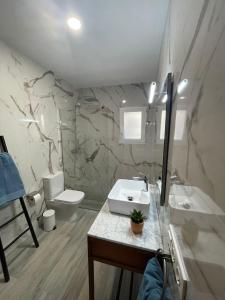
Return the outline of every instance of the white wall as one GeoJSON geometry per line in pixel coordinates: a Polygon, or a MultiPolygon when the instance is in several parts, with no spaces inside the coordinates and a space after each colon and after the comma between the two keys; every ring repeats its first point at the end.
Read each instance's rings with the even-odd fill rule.
{"type": "MultiPolygon", "coordinates": [[[[61,139],[60,130],[59,115],[68,111],[74,110],[74,93],[70,87],[62,81],[58,80],[53,73],[45,70],[7,46],[0,40],[0,135],[4,136],[10,153],[13,157],[19,169],[27,193],[38,191],[43,195],[42,180],[42,176],[54,172],[62,167],[61,139]],[[34,120],[38,123],[29,122],[29,120],[34,120]]],[[[1,235],[5,244],[8,241],[25,226],[22,216],[19,221],[1,231],[1,235]]],[[[0,223],[2,223],[13,214],[20,209],[19,201],[16,201],[17,205],[14,204],[0,210],[0,223]]],[[[34,221],[39,213],[41,208],[42,201],[35,207],[28,207],[34,221]]]]}
{"type": "MultiPolygon", "coordinates": [[[[156,105],[148,109],[148,103],[149,83],[142,83],[138,84],[134,84],[83,89],[78,90],[78,95],[76,99],[76,114],[74,115],[75,129],[75,135],[70,137],[75,140],[75,146],[72,150],[74,154],[69,156],[65,161],[65,173],[66,185],[75,189],[85,191],[87,199],[100,205],[105,201],[112,186],[118,178],[132,178],[132,176],[138,176],[140,172],[146,174],[152,183],[161,175],[162,169],[162,154],[163,144],[156,144],[156,133],[157,127],[156,122],[158,105],[156,105]],[[145,126],[146,132],[146,140],[144,144],[125,144],[120,142],[120,108],[131,107],[133,106],[140,107],[145,107],[147,111],[147,119],[152,123],[148,126],[145,126]],[[124,98],[127,102],[125,104],[121,103],[124,98]]],[[[68,138],[64,144],[64,137],[63,140],[63,148],[68,149],[68,138]]]]}
{"type": "MultiPolygon", "coordinates": [[[[172,0],[167,23],[167,29],[162,50],[159,79],[165,78],[167,72],[172,70],[175,80],[173,123],[175,123],[174,117],[177,106],[182,103],[186,108],[188,117],[186,124],[186,131],[187,137],[183,145],[171,144],[169,165],[171,173],[178,175],[185,184],[198,187],[204,194],[204,199],[208,199],[219,207],[225,212],[225,186],[224,182],[225,172],[225,141],[224,137],[225,129],[225,87],[224,83],[225,75],[225,61],[224,57],[225,39],[225,1],[196,1],[192,0],[188,1],[172,0]],[[182,94],[177,94],[177,83],[184,78],[189,79],[189,84],[182,94]],[[186,99],[180,99],[182,95],[186,99]]],[[[204,214],[193,221],[194,215],[187,217],[184,221],[186,225],[185,230],[189,231],[191,235],[198,233],[197,241],[192,245],[186,242],[182,233],[182,226],[176,226],[177,233],[191,280],[191,284],[188,291],[188,299],[224,299],[225,293],[223,279],[225,272],[225,219],[209,208],[211,216],[207,218],[204,214]],[[205,222],[206,230],[202,230],[199,222],[205,222]]]]}

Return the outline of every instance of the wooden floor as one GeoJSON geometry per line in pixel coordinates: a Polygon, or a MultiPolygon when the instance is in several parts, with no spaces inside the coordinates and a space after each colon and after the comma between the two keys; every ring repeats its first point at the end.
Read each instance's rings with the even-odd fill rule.
{"type": "MultiPolygon", "coordinates": [[[[32,247],[32,241],[28,234],[26,239],[21,242],[18,241],[16,245],[13,249],[9,249],[6,253],[11,279],[9,283],[4,282],[2,273],[0,273],[0,300],[15,300],[13,299],[31,300],[88,300],[88,279],[86,234],[89,228],[96,216],[98,212],[79,208],[77,218],[73,223],[65,222],[58,224],[56,230],[48,233],[42,232],[38,237],[41,246],[37,249],[32,247]]],[[[119,279],[120,270],[111,266],[106,265],[99,263],[95,263],[95,274],[96,300],[115,300],[116,296],[119,279]]],[[[129,299],[130,272],[125,272],[121,290],[121,294],[119,299],[124,300],[129,299]]],[[[139,275],[135,274],[134,279],[134,286],[132,299],[136,299],[140,277],[139,275]]]]}
{"type": "Polygon", "coordinates": [[[104,203],[105,202],[101,202],[96,200],[84,198],[80,204],[80,207],[85,209],[89,209],[97,211],[99,211],[102,207],[104,203]]]}

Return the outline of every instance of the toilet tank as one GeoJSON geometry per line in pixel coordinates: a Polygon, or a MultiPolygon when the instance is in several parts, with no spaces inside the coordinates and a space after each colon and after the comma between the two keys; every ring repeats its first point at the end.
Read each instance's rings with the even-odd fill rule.
{"type": "Polygon", "coordinates": [[[46,200],[51,200],[53,199],[62,192],[64,191],[64,175],[62,171],[58,171],[60,172],[43,177],[43,184],[44,192],[44,196],[46,200]]]}

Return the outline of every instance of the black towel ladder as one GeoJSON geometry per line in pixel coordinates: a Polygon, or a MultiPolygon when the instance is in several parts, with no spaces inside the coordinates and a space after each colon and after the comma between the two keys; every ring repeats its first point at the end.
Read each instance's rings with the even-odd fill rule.
{"type": "MultiPolygon", "coordinates": [[[[7,245],[4,248],[2,242],[0,235],[0,256],[5,282],[8,282],[10,279],[7,263],[5,255],[5,250],[9,248],[12,245],[21,237],[28,231],[30,230],[31,235],[36,248],[38,248],[39,244],[35,233],[33,228],[32,223],[25,204],[23,197],[19,198],[22,209],[22,211],[10,219],[5,222],[4,224],[0,225],[0,229],[1,229],[6,226],[13,221],[18,217],[24,214],[25,217],[28,225],[28,227],[14,239],[7,245]]],[[[0,135],[0,152],[8,152],[4,137],[0,135]]]]}

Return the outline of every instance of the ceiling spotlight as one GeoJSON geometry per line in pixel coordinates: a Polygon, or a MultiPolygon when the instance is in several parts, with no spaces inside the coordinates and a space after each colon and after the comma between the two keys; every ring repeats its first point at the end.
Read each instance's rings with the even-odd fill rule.
{"type": "Polygon", "coordinates": [[[76,31],[80,30],[81,28],[81,24],[80,20],[74,17],[72,17],[68,19],[67,22],[68,26],[72,29],[76,31]]]}
{"type": "Polygon", "coordinates": [[[152,82],[150,86],[150,87],[149,99],[148,100],[149,104],[153,103],[154,98],[155,94],[156,86],[156,82],[152,82]]]}
{"type": "Polygon", "coordinates": [[[166,103],[168,99],[168,98],[167,94],[165,94],[162,99],[162,103],[166,103]]]}
{"type": "Polygon", "coordinates": [[[178,94],[182,94],[181,93],[186,87],[188,83],[188,79],[185,79],[181,81],[178,85],[177,90],[178,94]]]}
{"type": "Polygon", "coordinates": [[[127,102],[124,98],[122,101],[123,105],[124,104],[127,102]]]}

